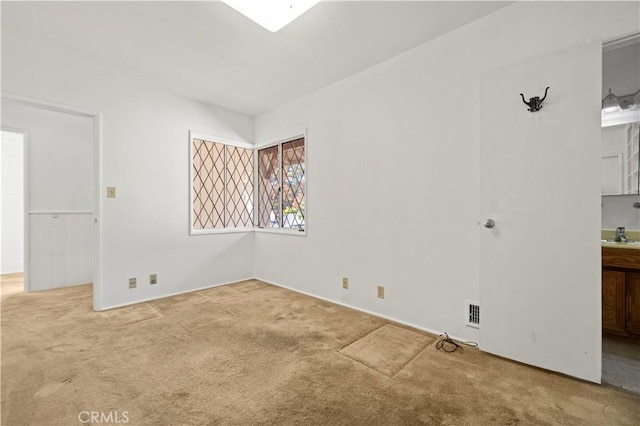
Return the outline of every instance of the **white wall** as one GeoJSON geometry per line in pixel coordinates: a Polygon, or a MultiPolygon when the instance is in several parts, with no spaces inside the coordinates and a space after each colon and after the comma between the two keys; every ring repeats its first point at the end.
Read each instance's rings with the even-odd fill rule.
{"type": "Polygon", "coordinates": [[[1,184],[0,225],[1,244],[0,251],[0,273],[4,274],[8,273],[23,272],[24,260],[24,219],[23,196],[23,134],[2,131],[0,137],[0,168],[1,172],[0,179],[1,184]]]}
{"type": "Polygon", "coordinates": [[[93,167],[92,161],[93,143],[93,126],[91,118],[6,102],[2,102],[2,121],[3,125],[28,131],[29,149],[29,211],[60,210],[92,211],[92,189],[93,167]]]}
{"type": "Polygon", "coordinates": [[[193,101],[147,86],[145,81],[132,81],[117,68],[89,57],[81,57],[58,46],[50,45],[44,40],[5,37],[3,32],[2,61],[2,90],[101,112],[102,116],[102,218],[102,304],[96,308],[105,308],[251,277],[253,258],[253,234],[238,234],[188,236],[189,189],[188,129],[242,141],[251,141],[253,137],[253,118],[193,101]],[[106,186],[117,186],[117,199],[106,199],[106,186]],[[138,277],[138,289],[128,290],[129,277],[138,277]],[[151,273],[158,273],[158,285],[150,286],[148,280],[151,273]]]}
{"type": "MultiPolygon", "coordinates": [[[[607,39],[639,29],[638,3],[552,3],[524,2],[506,8],[379,65],[256,118],[256,143],[293,133],[306,126],[308,130],[308,206],[307,237],[290,237],[256,232],[255,273],[257,277],[407,322],[424,328],[476,340],[477,330],[464,326],[464,299],[479,300],[478,251],[479,190],[478,186],[479,76],[481,72],[592,41],[607,39]],[[386,286],[385,300],[376,299],[375,285],[386,286]],[[342,276],[350,277],[350,290],[341,290],[342,276]]],[[[594,276],[592,286],[598,286],[600,277],[594,276]]]]}

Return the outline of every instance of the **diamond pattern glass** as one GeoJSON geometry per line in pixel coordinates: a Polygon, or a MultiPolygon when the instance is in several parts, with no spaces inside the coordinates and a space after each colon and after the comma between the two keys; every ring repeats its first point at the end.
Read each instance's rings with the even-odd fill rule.
{"type": "Polygon", "coordinates": [[[282,205],[283,209],[282,218],[282,228],[289,228],[304,229],[305,223],[305,186],[306,182],[305,175],[305,140],[302,138],[288,142],[282,144],[282,205]]]}
{"type": "Polygon", "coordinates": [[[193,159],[192,157],[193,177],[192,188],[193,230],[233,228],[249,228],[254,226],[254,213],[259,227],[276,228],[305,229],[305,196],[306,192],[305,139],[301,138],[266,148],[257,151],[257,164],[254,165],[254,150],[210,141],[202,139],[194,138],[192,142],[193,159]],[[254,169],[257,165],[258,176],[256,180],[258,201],[254,206],[254,169]]]}
{"type": "Polygon", "coordinates": [[[192,187],[193,193],[193,229],[215,229],[224,228],[224,176],[225,172],[224,145],[199,139],[193,139],[193,183],[192,187]]]}
{"type": "Polygon", "coordinates": [[[226,191],[226,218],[225,223],[226,227],[253,227],[253,150],[227,145],[226,148],[227,168],[226,191]]]}
{"type": "Polygon", "coordinates": [[[278,155],[278,146],[275,146],[259,150],[258,151],[258,227],[280,227],[280,185],[278,173],[279,162],[278,155]]]}

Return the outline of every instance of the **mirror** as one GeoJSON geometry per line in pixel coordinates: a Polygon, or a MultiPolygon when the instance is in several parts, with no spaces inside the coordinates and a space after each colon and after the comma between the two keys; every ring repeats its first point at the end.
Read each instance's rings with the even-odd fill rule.
{"type": "Polygon", "coordinates": [[[640,122],[628,123],[602,127],[601,175],[602,195],[640,194],[640,122]]]}
{"type": "Polygon", "coordinates": [[[618,195],[640,194],[639,182],[640,152],[640,33],[633,33],[603,44],[602,69],[602,114],[601,118],[602,146],[601,155],[601,192],[603,196],[618,195]]]}
{"type": "MultiPolygon", "coordinates": [[[[625,227],[627,231],[640,232],[640,199],[639,182],[640,156],[639,152],[640,138],[640,32],[619,38],[603,45],[602,103],[601,126],[602,137],[601,186],[602,193],[601,202],[602,237],[606,239],[614,235],[617,227],[625,227]],[[605,102],[610,91],[616,97],[611,97],[605,102]]],[[[640,241],[638,234],[626,233],[634,240],[640,241]]]]}

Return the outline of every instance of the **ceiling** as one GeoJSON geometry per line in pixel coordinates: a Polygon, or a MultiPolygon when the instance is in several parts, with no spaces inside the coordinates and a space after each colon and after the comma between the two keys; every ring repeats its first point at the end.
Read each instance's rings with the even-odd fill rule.
{"type": "Polygon", "coordinates": [[[185,2],[122,2],[6,2],[2,3],[2,43],[19,43],[22,36],[62,46],[92,59],[115,65],[132,76],[184,96],[254,116],[345,78],[466,24],[509,4],[505,2],[463,1],[324,1],[277,33],[271,33],[219,1],[185,2]]]}

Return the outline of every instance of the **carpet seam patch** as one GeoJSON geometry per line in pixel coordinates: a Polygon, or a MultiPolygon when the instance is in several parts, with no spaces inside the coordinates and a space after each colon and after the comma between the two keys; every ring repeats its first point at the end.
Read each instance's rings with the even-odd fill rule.
{"type": "Polygon", "coordinates": [[[258,291],[264,290],[270,287],[270,285],[266,283],[260,281],[256,281],[256,283],[260,285],[255,288],[251,288],[246,290],[244,290],[235,287],[242,287],[242,283],[243,284],[248,287],[244,282],[231,284],[231,288],[235,290],[245,294],[245,295],[258,291]]]}
{"type": "MultiPolygon", "coordinates": [[[[101,315],[116,328],[127,328],[132,326],[150,321],[159,319],[165,316],[160,312],[154,308],[148,303],[143,303],[143,305],[150,309],[155,315],[155,317],[143,319],[141,320],[123,324],[122,325],[114,324],[113,322],[114,320],[112,316],[111,318],[104,312],[100,312],[101,315]]],[[[122,308],[120,309],[125,309],[130,308],[137,305],[133,305],[129,307],[122,308]]]]}
{"type": "Polygon", "coordinates": [[[354,358],[350,356],[339,351],[335,351],[339,354],[363,366],[370,370],[374,371],[379,374],[380,374],[389,379],[391,379],[394,377],[388,375],[383,372],[380,371],[360,360],[354,358]]]}
{"type": "Polygon", "coordinates": [[[379,330],[386,325],[390,325],[392,324],[386,322],[381,325],[377,327],[372,330],[368,331],[357,337],[352,341],[346,344],[337,351],[339,352],[358,341],[365,338],[371,334],[379,330]]]}
{"type": "MultiPolygon", "coordinates": [[[[235,290],[239,292],[240,293],[234,296],[230,297],[229,297],[219,300],[215,300],[207,295],[201,294],[203,292],[196,292],[199,296],[209,301],[210,302],[217,304],[228,300],[235,299],[241,297],[246,297],[247,293],[242,292],[238,290],[235,290]]],[[[220,287],[215,287],[218,288],[220,287]]]]}
{"type": "Polygon", "coordinates": [[[432,338],[432,340],[424,345],[421,349],[417,351],[415,355],[408,360],[392,377],[393,378],[406,368],[406,367],[425,351],[426,348],[436,340],[432,338]]]}
{"type": "Polygon", "coordinates": [[[387,374],[366,363],[365,361],[354,358],[342,352],[339,352],[343,349],[336,351],[336,352],[341,355],[366,367],[388,378],[393,379],[409,365],[413,361],[421,354],[425,351],[426,348],[432,344],[435,339],[424,345],[421,349],[417,351],[415,355],[413,356],[401,367],[392,375],[387,374]]]}
{"type": "Polygon", "coordinates": [[[149,303],[145,303],[145,305],[146,305],[160,317],[164,317],[164,315],[160,311],[155,308],[150,304],[149,303]]]}
{"type": "Polygon", "coordinates": [[[352,342],[337,350],[338,353],[354,361],[387,377],[392,379],[403,370],[432,344],[436,339],[426,334],[423,334],[408,328],[398,326],[391,323],[387,322],[373,330],[356,339],[352,342]],[[359,341],[367,339],[372,334],[377,332],[388,325],[397,329],[405,331],[430,339],[418,348],[415,353],[392,374],[388,374],[380,370],[366,361],[365,359],[357,359],[343,352],[342,351],[359,341]]]}
{"type": "Polygon", "coordinates": [[[159,319],[160,317],[156,317],[154,318],[150,318],[138,321],[123,325],[119,326],[116,327],[118,328],[127,328],[144,323],[159,319]]]}

